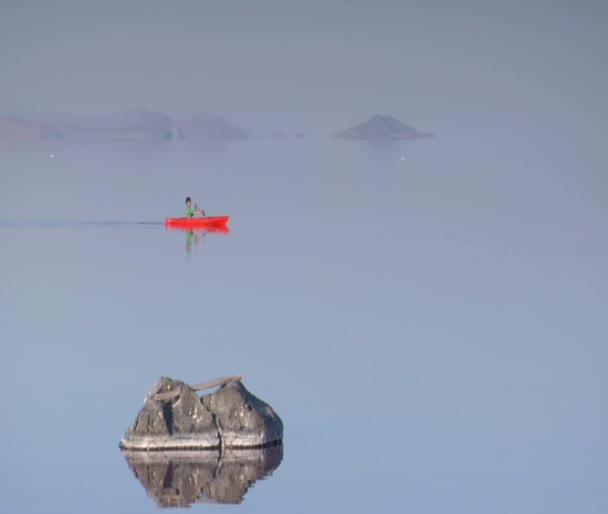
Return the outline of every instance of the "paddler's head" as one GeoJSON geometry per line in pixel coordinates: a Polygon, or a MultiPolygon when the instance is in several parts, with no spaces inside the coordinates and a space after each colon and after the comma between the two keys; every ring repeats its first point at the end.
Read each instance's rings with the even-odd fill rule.
{"type": "Polygon", "coordinates": [[[191,198],[189,197],[187,197],[185,201],[186,205],[189,206],[191,205],[191,198]]]}

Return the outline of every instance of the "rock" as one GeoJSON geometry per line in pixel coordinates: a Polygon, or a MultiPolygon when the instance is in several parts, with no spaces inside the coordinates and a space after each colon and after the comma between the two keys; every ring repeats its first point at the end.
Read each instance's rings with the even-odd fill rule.
{"type": "Polygon", "coordinates": [[[255,481],[272,474],[280,465],[283,455],[283,445],[278,445],[261,449],[218,450],[196,451],[164,451],[154,452],[122,451],[130,468],[146,490],[149,496],[154,498],[159,507],[186,507],[196,502],[203,501],[230,504],[240,504],[248,489],[255,481]]]}
{"type": "Polygon", "coordinates": [[[202,403],[214,416],[225,447],[252,447],[265,446],[282,440],[283,432],[282,422],[271,407],[253,395],[244,387],[240,381],[233,381],[213,393],[202,398],[202,403]]]}
{"type": "Polygon", "coordinates": [[[343,139],[362,140],[390,140],[394,139],[405,140],[410,140],[423,137],[433,137],[433,134],[427,133],[422,133],[390,116],[377,114],[365,122],[335,135],[343,139]]]}
{"type": "MultiPolygon", "coordinates": [[[[255,448],[281,443],[283,435],[283,423],[272,408],[249,392],[239,380],[228,379],[217,391],[199,398],[194,388],[182,382],[165,377],[161,377],[148,393],[145,402],[136,419],[121,440],[120,447],[124,449],[137,450],[163,450],[229,448],[255,448]]],[[[222,384],[222,379],[211,383],[212,385],[222,384]]]]}

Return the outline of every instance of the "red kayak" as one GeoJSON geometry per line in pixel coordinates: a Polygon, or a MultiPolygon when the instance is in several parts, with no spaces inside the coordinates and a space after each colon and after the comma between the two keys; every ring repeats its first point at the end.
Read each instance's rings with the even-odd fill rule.
{"type": "Polygon", "coordinates": [[[165,226],[168,228],[191,229],[220,229],[225,228],[229,219],[229,216],[212,216],[214,217],[170,218],[165,218],[165,226]]]}

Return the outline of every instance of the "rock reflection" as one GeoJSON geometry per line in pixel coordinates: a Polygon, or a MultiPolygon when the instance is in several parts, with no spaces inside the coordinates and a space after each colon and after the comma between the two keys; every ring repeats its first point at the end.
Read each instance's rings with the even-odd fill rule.
{"type": "Polygon", "coordinates": [[[193,451],[122,451],[129,466],[148,493],[160,508],[179,507],[187,507],[195,503],[212,503],[235,504],[241,503],[247,491],[255,481],[271,475],[280,464],[283,456],[283,445],[277,445],[272,447],[256,449],[193,451]]]}

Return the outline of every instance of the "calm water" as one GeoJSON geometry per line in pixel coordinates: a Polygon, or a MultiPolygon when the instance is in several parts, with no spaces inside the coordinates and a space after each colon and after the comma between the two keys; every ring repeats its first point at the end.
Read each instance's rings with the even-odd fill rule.
{"type": "MultiPolygon", "coordinates": [[[[118,449],[118,441],[134,419],[149,388],[161,374],[193,383],[231,374],[243,374],[245,386],[273,406],[285,424],[285,444],[272,473],[243,493],[240,512],[602,513],[608,510],[605,392],[608,330],[608,227],[606,160],[600,136],[582,135],[577,141],[555,140],[555,134],[515,137],[509,146],[495,144],[500,135],[464,136],[445,128],[443,137],[409,143],[355,144],[318,137],[303,140],[263,141],[197,148],[189,145],[53,145],[0,147],[0,384],[3,394],[0,471],[2,513],[146,513],[159,509],[118,449]],[[182,214],[184,197],[189,194],[210,214],[231,214],[230,234],[190,235],[163,227],[164,216],[182,214]]],[[[213,512],[226,508],[210,501],[192,506],[195,511],[213,512]]]]}

